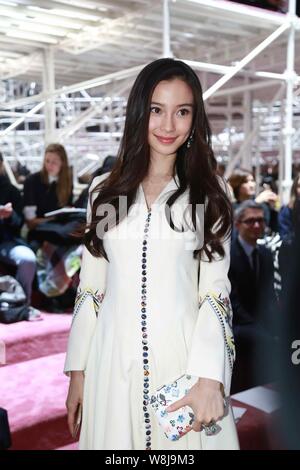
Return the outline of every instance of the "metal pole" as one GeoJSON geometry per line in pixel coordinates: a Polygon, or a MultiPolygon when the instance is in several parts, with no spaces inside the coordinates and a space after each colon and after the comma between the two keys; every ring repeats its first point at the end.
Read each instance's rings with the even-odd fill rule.
{"type": "MultiPolygon", "coordinates": [[[[214,64],[210,62],[204,62],[188,60],[182,60],[196,70],[211,72],[222,75],[227,73],[233,70],[233,66],[228,66],[224,65],[214,64]]],[[[245,70],[240,70],[238,73],[241,75],[251,78],[251,77],[266,78],[285,81],[285,75],[282,73],[276,73],[263,71],[245,70]]]]}
{"type": "MultiPolygon", "coordinates": [[[[279,178],[278,185],[279,192],[278,190],[280,204],[283,204],[283,186],[284,162],[283,156],[284,154],[284,149],[283,134],[281,133],[279,144],[278,161],[278,174],[279,178]]],[[[284,111],[285,110],[281,109],[281,123],[285,122],[284,121],[284,111]]],[[[283,101],[282,103],[281,107],[282,105],[283,107],[283,101]]]]}
{"type": "Polygon", "coordinates": [[[278,82],[271,80],[267,80],[260,82],[252,83],[248,85],[241,85],[236,87],[232,87],[228,88],[218,91],[214,94],[214,98],[224,96],[232,95],[241,94],[245,91],[252,91],[265,88],[269,88],[273,86],[278,86],[278,82]]]}
{"type": "MultiPolygon", "coordinates": [[[[18,183],[17,182],[14,174],[8,161],[4,158],[4,162],[3,163],[5,170],[6,173],[10,181],[14,186],[18,187],[18,183]]],[[[15,154],[16,156],[16,153],[15,154]]]]}
{"type": "Polygon", "coordinates": [[[20,118],[15,121],[10,125],[3,131],[0,132],[0,138],[5,136],[8,134],[22,123],[24,122],[26,118],[32,116],[36,113],[45,105],[45,101],[42,101],[31,109],[31,110],[23,114],[23,117],[20,118]]]}
{"type": "Polygon", "coordinates": [[[228,159],[229,163],[231,161],[233,157],[232,142],[232,135],[231,131],[232,125],[232,116],[233,112],[232,105],[232,97],[231,95],[227,97],[227,118],[228,138],[229,142],[228,151],[228,159]]]}
{"type": "Polygon", "coordinates": [[[235,167],[239,162],[243,154],[244,150],[250,143],[254,139],[255,135],[259,132],[259,127],[264,121],[265,117],[270,114],[272,109],[273,103],[282,98],[282,95],[284,91],[282,84],[274,96],[271,102],[268,106],[268,110],[265,116],[260,115],[255,123],[253,128],[249,134],[248,134],[237,153],[229,163],[226,169],[225,178],[228,178],[235,167]]]}
{"type": "Polygon", "coordinates": [[[205,71],[202,72],[201,84],[203,92],[208,88],[208,73],[205,71]]]}
{"type": "Polygon", "coordinates": [[[44,64],[43,73],[43,91],[50,94],[45,104],[45,145],[49,144],[55,140],[56,126],[55,103],[54,99],[53,94],[55,90],[55,82],[54,59],[54,52],[52,48],[48,48],[43,51],[43,60],[44,64]]]}
{"type": "Polygon", "coordinates": [[[274,15],[273,12],[256,8],[247,8],[243,5],[222,0],[215,1],[209,0],[186,0],[186,3],[192,3],[200,5],[206,7],[213,8],[219,12],[219,17],[222,18],[229,13],[233,13],[234,15],[239,14],[243,17],[248,18],[252,18],[254,22],[258,23],[258,20],[265,22],[267,21],[267,24],[272,24],[276,25],[284,23],[283,15],[274,15]]]}
{"type": "Polygon", "coordinates": [[[245,149],[250,145],[258,130],[260,123],[260,119],[258,119],[253,129],[252,130],[246,137],[238,151],[234,157],[229,163],[226,169],[225,174],[225,178],[228,178],[231,174],[235,167],[239,162],[243,154],[245,149]]]}
{"type": "MultiPolygon", "coordinates": [[[[134,77],[147,63],[141,65],[102,76],[60,88],[55,90],[52,96],[58,96],[62,94],[74,93],[79,91],[86,90],[91,88],[110,84],[124,79],[134,77]]],[[[8,103],[1,103],[1,109],[6,110],[18,108],[22,107],[28,104],[47,99],[50,95],[45,91],[36,95],[7,102],[8,103]]],[[[206,71],[211,71],[219,74],[226,73],[234,68],[232,67],[222,66],[214,64],[209,64],[201,62],[186,60],[183,61],[195,69],[206,71]]],[[[253,90],[266,87],[277,84],[278,80],[285,80],[284,74],[272,74],[272,80],[262,81],[249,85],[249,89],[253,90]]],[[[219,91],[214,94],[214,97],[223,96],[230,94],[235,94],[244,90],[244,85],[239,87],[234,87],[219,91]]],[[[254,72],[253,76],[266,72],[254,72]]]]}
{"type": "MultiPolygon", "coordinates": [[[[73,85],[65,86],[55,90],[54,91],[51,96],[55,97],[62,94],[66,95],[66,94],[78,92],[82,90],[87,90],[92,88],[109,84],[117,81],[136,76],[136,75],[146,64],[141,65],[109,74],[89,80],[84,81],[73,85]]],[[[44,90],[43,92],[31,97],[27,97],[1,104],[1,109],[13,109],[21,107],[26,105],[32,103],[49,98],[50,94],[44,90]]]]}
{"type": "Polygon", "coordinates": [[[163,3],[163,57],[173,57],[173,55],[171,51],[170,36],[170,15],[169,4],[169,0],[164,0],[163,3]]]}
{"type": "MultiPolygon", "coordinates": [[[[256,196],[257,196],[259,192],[260,180],[260,131],[259,126],[258,125],[257,130],[255,142],[256,146],[255,153],[255,173],[256,191],[256,196]]],[[[260,117],[256,118],[259,119],[259,118],[260,117]]]]}
{"type": "Polygon", "coordinates": [[[295,78],[294,61],[295,63],[295,26],[294,22],[296,9],[296,0],[289,0],[288,18],[290,22],[290,26],[288,40],[287,57],[286,80],[286,105],[285,116],[284,141],[284,179],[282,183],[282,203],[287,204],[292,183],[292,163],[293,157],[292,153],[293,147],[293,141],[292,139],[294,131],[293,124],[293,90],[295,78]]]}
{"type": "MultiPolygon", "coordinates": [[[[243,124],[244,138],[246,139],[249,134],[250,134],[252,125],[252,109],[251,92],[248,90],[244,91],[243,101],[244,115],[243,124]]],[[[250,144],[245,147],[242,157],[242,165],[244,169],[252,170],[252,160],[251,162],[252,154],[252,140],[248,143],[250,144]]],[[[245,85],[249,85],[249,78],[245,78],[245,85]]]]}
{"type": "Polygon", "coordinates": [[[233,67],[231,71],[227,73],[221,78],[213,85],[203,94],[203,99],[206,100],[233,77],[235,75],[246,65],[250,62],[273,42],[290,27],[288,23],[284,23],[256,47],[233,67]]]}

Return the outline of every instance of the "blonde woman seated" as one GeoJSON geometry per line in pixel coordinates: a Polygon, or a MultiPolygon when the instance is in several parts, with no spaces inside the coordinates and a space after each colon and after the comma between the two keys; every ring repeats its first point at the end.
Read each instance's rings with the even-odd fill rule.
{"type": "Polygon", "coordinates": [[[41,170],[31,175],[25,180],[24,187],[24,210],[25,220],[30,232],[42,223],[50,220],[44,217],[46,213],[72,204],[73,197],[72,182],[66,150],[62,145],[54,143],[47,146],[44,157],[43,166],[41,170]]]}

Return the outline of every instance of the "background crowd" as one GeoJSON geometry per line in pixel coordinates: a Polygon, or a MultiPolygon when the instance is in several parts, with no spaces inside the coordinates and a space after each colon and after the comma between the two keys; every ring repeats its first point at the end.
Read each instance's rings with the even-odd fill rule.
{"type": "MultiPolygon", "coordinates": [[[[71,171],[65,149],[61,144],[47,145],[41,170],[25,178],[22,192],[13,185],[6,174],[2,155],[0,157],[0,261],[1,279],[7,279],[6,275],[11,275],[22,286],[26,300],[16,305],[1,303],[1,321],[7,323],[22,320],[41,320],[40,310],[55,312],[72,311],[78,280],[82,247],[82,239],[80,234],[84,221],[88,198],[88,185],[78,197],[74,197],[71,171]],[[74,208],[66,213],[61,208],[74,208]],[[59,209],[59,214],[50,215],[59,209]]],[[[237,359],[233,376],[232,391],[236,392],[258,384],[270,382],[276,378],[276,370],[267,365],[268,355],[275,353],[280,344],[280,328],[279,323],[283,294],[288,273],[289,261],[293,254],[293,246],[298,236],[300,224],[300,174],[296,174],[292,185],[289,203],[280,207],[275,180],[257,188],[253,173],[245,169],[236,169],[228,179],[228,184],[231,189],[234,215],[231,250],[231,263],[229,275],[232,286],[231,299],[233,311],[233,324],[237,353],[237,359]]],[[[110,170],[117,159],[109,155],[101,166],[90,178],[110,170]]],[[[6,283],[1,289],[5,291],[6,283]]],[[[8,285],[7,291],[13,287],[8,285]]]]}

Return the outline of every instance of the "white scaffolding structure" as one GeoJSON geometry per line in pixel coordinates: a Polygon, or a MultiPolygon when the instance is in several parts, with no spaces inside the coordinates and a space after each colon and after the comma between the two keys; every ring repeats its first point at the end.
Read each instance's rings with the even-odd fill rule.
{"type": "Polygon", "coordinates": [[[227,164],[227,175],[237,165],[249,167],[280,160],[280,190],[283,202],[287,200],[291,184],[293,156],[300,159],[300,100],[298,96],[300,59],[295,54],[295,48],[300,40],[300,20],[295,14],[296,0],[290,0],[287,14],[276,13],[224,0],[118,0],[114,1],[24,0],[15,1],[0,0],[2,18],[6,17],[5,24],[0,20],[0,75],[3,80],[0,92],[3,97],[0,107],[0,140],[7,167],[18,159],[21,163],[25,163],[34,171],[39,167],[45,143],[58,140],[66,146],[77,176],[91,169],[107,155],[114,155],[117,151],[122,133],[128,92],[135,77],[145,64],[161,56],[183,59],[196,70],[203,84],[204,96],[214,135],[213,143],[217,157],[227,164]],[[21,84],[37,83],[32,89],[21,84]]]}

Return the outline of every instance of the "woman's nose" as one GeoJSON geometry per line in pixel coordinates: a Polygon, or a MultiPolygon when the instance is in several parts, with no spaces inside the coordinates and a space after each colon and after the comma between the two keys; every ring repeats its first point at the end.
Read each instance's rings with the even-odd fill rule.
{"type": "Polygon", "coordinates": [[[172,115],[170,114],[165,114],[163,118],[162,125],[161,124],[162,130],[165,130],[166,132],[170,132],[174,130],[175,126],[174,125],[174,120],[172,115]]]}

